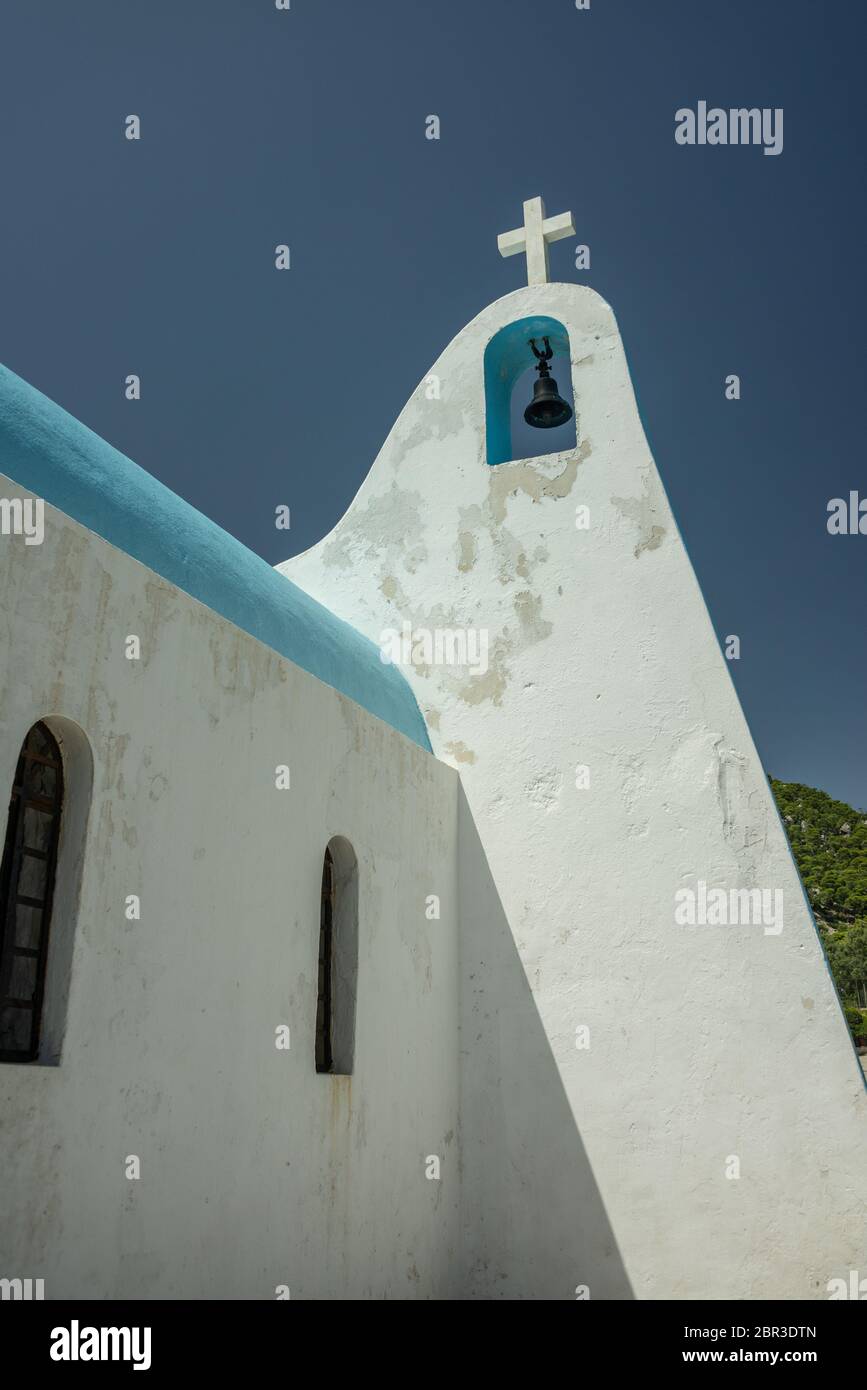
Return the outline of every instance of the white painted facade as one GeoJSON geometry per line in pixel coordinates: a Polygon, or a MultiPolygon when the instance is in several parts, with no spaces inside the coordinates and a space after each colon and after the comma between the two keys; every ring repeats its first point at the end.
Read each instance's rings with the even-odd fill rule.
{"type": "Polygon", "coordinates": [[[347,515],[318,546],[280,567],[296,583],[376,641],[385,628],[485,629],[491,664],[483,676],[440,666],[405,668],[426,718],[435,752],[461,772],[461,1121],[468,1292],[477,1297],[568,1297],[581,1284],[595,1297],[718,1298],[827,1297],[827,1279],[867,1266],[865,1230],[867,1099],[859,1066],[771,794],[644,435],[614,314],[599,296],[585,287],[553,283],[520,289],[489,307],[458,335],[431,369],[441,397],[429,400],[428,377],[407,404],[347,515]],[[500,328],[533,315],[549,315],[568,329],[578,429],[576,452],[489,467],[485,455],[484,350],[500,328]],[[676,926],[675,893],[701,880],[711,887],[783,890],[784,928],[777,936],[758,926],[676,926]],[[576,789],[576,767],[589,768],[590,788],[576,789]],[[589,508],[589,529],[577,529],[578,507],[589,508]]]}
{"type": "Polygon", "coordinates": [[[281,567],[294,582],[377,643],[386,628],[486,630],[488,670],[405,667],[426,719],[435,757],[51,507],[38,553],[11,539],[0,546],[0,787],[10,785],[18,748],[34,719],[47,717],[91,802],[64,823],[52,940],[73,942],[59,1066],[0,1065],[0,1275],[46,1279],[46,1297],[271,1298],[282,1284],[298,1298],[575,1298],[825,1298],[827,1281],[865,1267],[865,1086],[763,772],[641,428],[614,315],[596,294],[573,285],[531,285],[487,308],[434,363],[441,398],[421,386],[405,408],[349,512],[321,544],[281,567]],[[574,452],[488,467],[485,454],[484,348],[501,327],[543,313],[569,331],[579,442],[574,452]],[[325,845],[337,834],[350,842],[359,862],[359,955],[353,1076],[317,1076],[313,1061],[320,876],[325,845]],[[704,879],[712,887],[782,890],[784,929],[675,925],[675,893],[704,879]],[[142,635],[142,661],[124,657],[128,633],[142,635]],[[141,921],[125,920],[127,895],[141,896],[141,921]],[[291,767],[291,789],[274,787],[279,764],[291,767]],[[125,1177],[126,1157],[140,1156],[141,1179],[125,1177]],[[275,1048],[278,1026],[291,1027],[291,1049],[275,1048]],[[441,898],[439,921],[424,912],[429,894],[441,898]]]}
{"type": "MultiPolygon", "coordinates": [[[[456,876],[457,777],[451,768],[49,506],[45,543],[25,551],[21,537],[0,543],[0,786],[10,789],[19,748],[34,719],[47,716],[69,764],[58,880],[76,856],[75,814],[88,797],[82,749],[92,754],[92,790],[78,904],[59,880],[51,932],[52,951],[75,925],[73,961],[60,1065],[0,1064],[0,1276],[45,1278],[45,1298],[272,1298],[281,1284],[296,1298],[449,1298],[459,1289],[458,1016],[456,876]],[[316,1075],[314,1045],[321,876],[325,846],[336,834],[350,841],[358,860],[360,954],[353,1075],[316,1075]],[[441,895],[441,920],[425,920],[425,894],[441,895]],[[142,639],[142,660],[125,659],[127,634],[142,639]],[[290,790],[276,790],[276,766],[290,766],[290,790]],[[126,920],[126,898],[140,896],[141,920],[126,920]],[[428,1154],[442,1160],[439,1181],[424,1176],[428,1154]],[[290,1049],[277,1050],[276,1029],[290,1027],[290,1049]],[[141,1179],[125,1176],[131,1154],[141,1159],[141,1179]]],[[[22,490],[0,477],[0,496],[22,490]]]]}

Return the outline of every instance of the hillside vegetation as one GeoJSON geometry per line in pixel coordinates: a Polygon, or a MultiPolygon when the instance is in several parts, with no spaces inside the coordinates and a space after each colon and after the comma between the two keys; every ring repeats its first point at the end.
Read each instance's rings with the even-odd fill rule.
{"type": "Polygon", "coordinates": [[[802,784],[781,782],[771,777],[771,786],[830,961],[832,972],[854,1036],[867,1042],[867,864],[867,815],[817,789],[802,784]]]}

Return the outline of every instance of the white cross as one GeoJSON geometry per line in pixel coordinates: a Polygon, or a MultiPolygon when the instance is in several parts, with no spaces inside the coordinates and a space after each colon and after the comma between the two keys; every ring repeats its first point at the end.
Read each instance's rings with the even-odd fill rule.
{"type": "Polygon", "coordinates": [[[524,226],[498,236],[498,246],[501,256],[506,257],[521,253],[526,254],[528,285],[544,284],[549,282],[548,243],[576,234],[572,212],[546,218],[543,198],[537,197],[523,203],[524,226]]]}

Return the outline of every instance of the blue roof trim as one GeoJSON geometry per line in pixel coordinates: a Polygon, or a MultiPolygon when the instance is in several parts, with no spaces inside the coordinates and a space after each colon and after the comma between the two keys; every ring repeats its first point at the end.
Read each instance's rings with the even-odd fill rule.
{"type": "Polygon", "coordinates": [[[0,471],[309,673],[334,688],[430,752],[427,729],[410,686],[397,667],[381,662],[377,646],[304,592],[283,575],[26,382],[0,364],[0,471]]]}

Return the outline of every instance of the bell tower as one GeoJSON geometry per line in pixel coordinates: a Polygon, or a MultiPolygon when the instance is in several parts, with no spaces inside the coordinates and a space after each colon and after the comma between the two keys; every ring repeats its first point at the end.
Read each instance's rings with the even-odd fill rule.
{"type": "MultiPolygon", "coordinates": [[[[426,720],[434,753],[461,772],[459,873],[463,1179],[468,1296],[573,1298],[580,1284],[595,1298],[822,1298],[827,1279],[864,1266],[864,1146],[867,1108],[863,1078],[773,799],[640,421],[618,326],[610,306],[588,287],[548,282],[547,244],[574,231],[570,214],[548,219],[536,198],[525,205],[525,226],[498,238],[501,254],[526,253],[529,284],[490,305],[456,336],[432,368],[441,382],[440,399],[429,400],[422,384],[410,398],[348,512],[318,545],[280,567],[293,581],[377,643],[383,631],[446,632],[468,639],[404,667],[426,720]],[[569,362],[577,434],[562,451],[516,459],[504,401],[544,340],[569,362]],[[703,884],[740,895],[782,894],[781,930],[768,933],[760,923],[681,925],[677,896],[703,884]],[[485,652],[485,662],[467,666],[467,651],[485,652]],[[739,1156],[739,1180],[730,1180],[730,1156],[739,1156]]],[[[416,935],[431,931],[420,899],[416,935]]]]}

